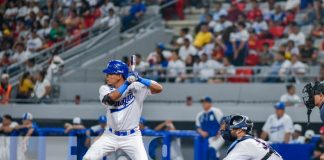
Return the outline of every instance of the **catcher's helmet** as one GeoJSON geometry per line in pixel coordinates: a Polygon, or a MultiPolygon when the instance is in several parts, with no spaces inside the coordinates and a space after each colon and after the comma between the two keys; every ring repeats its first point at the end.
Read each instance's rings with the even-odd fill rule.
{"type": "Polygon", "coordinates": [[[128,75],[128,68],[127,64],[126,64],[123,62],[119,60],[111,60],[113,61],[109,61],[106,68],[103,71],[104,73],[109,74],[120,74],[126,79],[128,75]]]}
{"type": "Polygon", "coordinates": [[[253,123],[247,116],[241,115],[236,115],[232,116],[229,122],[229,128],[230,130],[235,129],[239,129],[246,130],[246,133],[250,134],[252,133],[253,123]]]}

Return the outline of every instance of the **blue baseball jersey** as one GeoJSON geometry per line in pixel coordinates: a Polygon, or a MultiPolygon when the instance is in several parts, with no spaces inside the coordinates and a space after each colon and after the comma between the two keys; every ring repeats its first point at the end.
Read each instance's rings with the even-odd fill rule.
{"type": "Polygon", "coordinates": [[[197,128],[201,128],[204,131],[208,132],[208,137],[211,137],[216,136],[220,128],[220,121],[223,116],[223,114],[220,109],[213,107],[207,111],[203,111],[197,114],[196,121],[196,126],[197,128]]]}

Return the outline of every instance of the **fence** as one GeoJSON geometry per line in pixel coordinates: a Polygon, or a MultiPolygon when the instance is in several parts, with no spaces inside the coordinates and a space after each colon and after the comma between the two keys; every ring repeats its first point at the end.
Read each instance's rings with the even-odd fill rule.
{"type": "MultiPolygon", "coordinates": [[[[170,160],[171,153],[170,149],[172,137],[185,138],[194,138],[194,153],[193,160],[204,160],[204,154],[206,151],[201,149],[202,148],[202,143],[204,139],[195,131],[183,131],[185,130],[177,131],[165,131],[159,132],[151,130],[144,130],[142,133],[143,136],[147,136],[162,137],[163,146],[162,147],[162,160],[170,160]]],[[[320,139],[318,136],[314,136],[310,144],[272,144],[272,146],[278,153],[282,155],[285,160],[301,159],[305,160],[311,158],[316,142],[320,139]],[[295,152],[297,151],[304,151],[302,152],[295,152]]],[[[58,135],[62,136],[66,135],[63,128],[43,128],[39,129],[38,144],[38,153],[37,158],[40,160],[46,160],[46,135],[58,135]]],[[[69,138],[69,142],[67,159],[77,159],[81,159],[85,152],[81,150],[78,150],[76,139],[81,137],[75,135],[81,135],[85,136],[86,130],[76,130],[72,131],[68,134],[69,138]]],[[[10,160],[17,160],[17,134],[10,137],[10,160]]]]}

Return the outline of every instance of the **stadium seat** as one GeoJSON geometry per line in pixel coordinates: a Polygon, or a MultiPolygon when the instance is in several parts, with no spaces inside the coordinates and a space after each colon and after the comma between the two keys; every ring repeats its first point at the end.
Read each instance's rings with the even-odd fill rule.
{"type": "Polygon", "coordinates": [[[250,81],[250,76],[254,75],[253,74],[253,70],[249,68],[241,68],[236,69],[236,75],[234,77],[230,77],[226,80],[228,80],[228,82],[235,83],[249,83],[250,81]]]}

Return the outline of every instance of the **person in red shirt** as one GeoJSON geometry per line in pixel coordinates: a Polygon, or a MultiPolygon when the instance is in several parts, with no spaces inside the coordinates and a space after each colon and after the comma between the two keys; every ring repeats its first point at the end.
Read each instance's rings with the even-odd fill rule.
{"type": "Polygon", "coordinates": [[[255,21],[257,17],[262,17],[262,12],[259,8],[258,3],[257,4],[256,0],[254,0],[250,3],[252,3],[252,10],[248,11],[247,15],[247,19],[253,21],[255,21]]]}
{"type": "Polygon", "coordinates": [[[1,78],[0,89],[0,104],[8,104],[10,99],[10,96],[12,88],[11,84],[9,84],[9,75],[7,74],[2,74],[1,78]]]}

